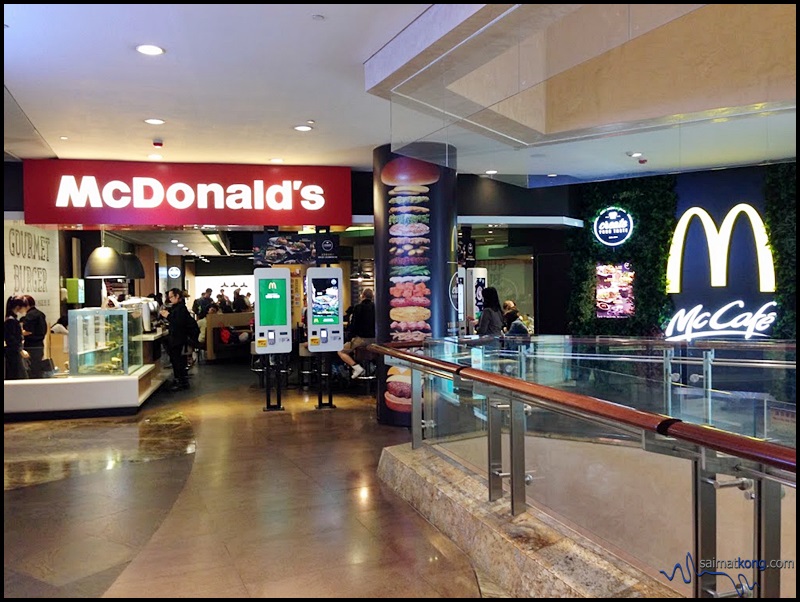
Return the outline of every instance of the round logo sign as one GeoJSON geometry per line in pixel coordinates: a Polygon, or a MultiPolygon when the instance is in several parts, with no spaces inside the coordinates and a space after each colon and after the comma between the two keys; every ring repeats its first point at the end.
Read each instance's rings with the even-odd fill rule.
{"type": "Polygon", "coordinates": [[[334,246],[333,242],[329,239],[324,239],[321,246],[323,251],[327,252],[331,252],[333,250],[334,246]]]}
{"type": "Polygon", "coordinates": [[[601,211],[594,223],[593,230],[596,238],[600,243],[609,246],[618,246],[625,242],[632,234],[634,225],[632,216],[625,210],[618,207],[609,207],[601,211]]]}
{"type": "Polygon", "coordinates": [[[177,279],[181,277],[181,272],[180,268],[176,266],[173,266],[168,268],[167,274],[169,278],[173,279],[177,279]]]}

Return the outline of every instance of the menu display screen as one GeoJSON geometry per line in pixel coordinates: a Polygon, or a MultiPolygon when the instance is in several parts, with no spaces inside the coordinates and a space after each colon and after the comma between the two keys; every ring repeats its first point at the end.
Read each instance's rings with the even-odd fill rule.
{"type": "Polygon", "coordinates": [[[635,273],[628,262],[621,264],[597,264],[596,269],[597,282],[596,289],[596,318],[626,318],[634,315],[635,309],[633,290],[633,285],[635,273]]]}
{"type": "Polygon", "coordinates": [[[258,307],[258,325],[263,327],[274,326],[284,326],[288,324],[287,305],[287,282],[285,278],[267,279],[257,279],[258,285],[259,302],[258,307]]]}
{"type": "Polygon", "coordinates": [[[312,310],[312,325],[339,325],[340,321],[340,284],[338,278],[311,278],[311,297],[310,301],[312,310]]]}

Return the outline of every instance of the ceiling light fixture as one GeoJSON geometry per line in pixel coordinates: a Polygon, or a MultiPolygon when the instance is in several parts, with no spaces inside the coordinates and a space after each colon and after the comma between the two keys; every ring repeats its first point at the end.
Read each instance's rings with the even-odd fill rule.
{"type": "Polygon", "coordinates": [[[309,125],[298,125],[293,127],[295,130],[301,132],[307,132],[313,130],[313,129],[314,128],[309,125]]]}
{"type": "Polygon", "coordinates": [[[161,125],[165,124],[165,121],[161,119],[155,118],[149,118],[144,120],[144,122],[150,125],[161,125]]]}
{"type": "Polygon", "coordinates": [[[60,140],[61,140],[65,141],[69,139],[67,136],[60,136],[60,140]]]}
{"type": "Polygon", "coordinates": [[[496,170],[486,170],[485,173],[487,175],[494,175],[498,173],[498,171],[496,170]]]}
{"type": "Polygon", "coordinates": [[[116,250],[110,247],[105,246],[105,229],[101,230],[101,246],[93,250],[89,256],[85,267],[84,274],[84,279],[126,278],[126,267],[122,258],[116,250]]]}
{"type": "Polygon", "coordinates": [[[138,256],[133,253],[123,253],[121,256],[125,266],[126,276],[127,279],[140,279],[145,277],[145,271],[142,263],[138,256]]]}
{"type": "Polygon", "coordinates": [[[270,158],[270,163],[277,164],[283,163],[283,159],[281,158],[272,158],[271,160],[270,158]]]}
{"type": "Polygon", "coordinates": [[[158,46],[149,44],[142,44],[137,46],[136,45],[136,50],[140,53],[147,56],[157,56],[161,55],[165,53],[164,49],[158,46]]]}
{"type": "Polygon", "coordinates": [[[148,154],[148,159],[155,161],[162,160],[163,158],[163,156],[159,154],[150,154],[149,156],[148,154]]]}
{"type": "Polygon", "coordinates": [[[547,174],[547,177],[550,178],[554,178],[558,176],[558,174],[554,173],[550,173],[552,174],[547,174]]]}

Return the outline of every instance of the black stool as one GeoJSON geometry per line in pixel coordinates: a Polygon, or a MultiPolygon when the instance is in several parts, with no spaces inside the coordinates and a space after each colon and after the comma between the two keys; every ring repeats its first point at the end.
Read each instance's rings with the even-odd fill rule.
{"type": "Polygon", "coordinates": [[[355,361],[364,368],[364,372],[360,376],[351,378],[351,382],[358,382],[366,384],[366,393],[371,395],[372,385],[377,379],[376,375],[378,355],[368,350],[367,347],[359,347],[354,350],[353,356],[355,361]]]}

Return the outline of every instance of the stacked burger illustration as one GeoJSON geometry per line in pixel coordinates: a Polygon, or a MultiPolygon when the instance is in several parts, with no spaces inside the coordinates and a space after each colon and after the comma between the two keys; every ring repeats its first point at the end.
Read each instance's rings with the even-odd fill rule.
{"type": "MultiPolygon", "coordinates": [[[[389,301],[390,333],[393,342],[421,342],[431,336],[431,291],[428,286],[431,277],[430,230],[430,186],[439,180],[439,170],[436,165],[406,157],[399,157],[386,164],[381,173],[381,182],[390,187],[388,192],[389,252],[389,301]]],[[[395,411],[411,412],[410,374],[396,370],[388,376],[385,397],[387,405],[395,411]]]]}

